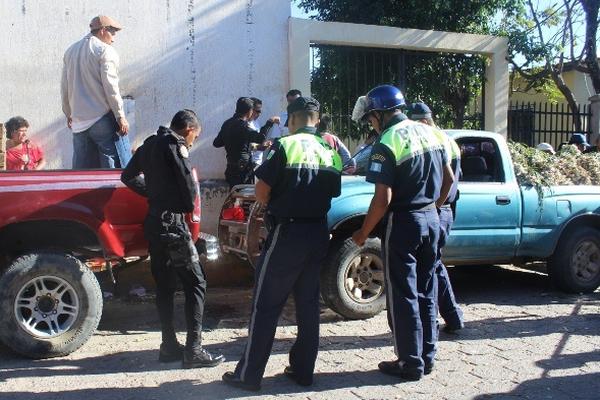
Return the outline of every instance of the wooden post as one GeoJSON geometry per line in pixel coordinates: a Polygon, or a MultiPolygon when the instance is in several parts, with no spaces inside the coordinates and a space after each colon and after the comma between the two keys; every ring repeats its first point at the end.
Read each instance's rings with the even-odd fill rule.
{"type": "Polygon", "coordinates": [[[5,124],[0,123],[0,170],[5,170],[6,168],[6,131],[4,125],[5,124]]]}
{"type": "Polygon", "coordinates": [[[597,94],[589,98],[590,102],[591,116],[590,120],[591,126],[590,132],[591,131],[590,143],[593,145],[600,145],[600,94],[597,94]]]}

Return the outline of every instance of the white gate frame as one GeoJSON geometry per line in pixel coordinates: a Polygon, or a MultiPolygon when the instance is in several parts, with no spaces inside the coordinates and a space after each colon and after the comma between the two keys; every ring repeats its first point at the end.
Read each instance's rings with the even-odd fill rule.
{"type": "MultiPolygon", "coordinates": [[[[386,48],[438,52],[479,54],[489,58],[485,72],[485,96],[484,125],[486,130],[499,133],[506,137],[507,133],[507,119],[509,91],[509,74],[507,58],[508,44],[507,39],[494,36],[411,29],[333,22],[326,22],[294,18],[289,19],[289,87],[301,90],[305,93],[310,93],[310,44],[317,44],[378,48],[386,48]]],[[[440,79],[444,78],[443,71],[440,71],[440,79]]]]}

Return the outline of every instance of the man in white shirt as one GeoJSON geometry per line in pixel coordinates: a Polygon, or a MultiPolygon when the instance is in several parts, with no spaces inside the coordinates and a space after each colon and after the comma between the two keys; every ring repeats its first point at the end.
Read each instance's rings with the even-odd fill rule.
{"type": "Polygon", "coordinates": [[[61,86],[62,109],[67,119],[67,125],[73,132],[73,169],[98,168],[110,168],[121,167],[116,148],[115,141],[129,132],[129,125],[125,115],[122,98],[120,94],[118,73],[119,57],[116,51],[111,45],[117,32],[122,29],[121,25],[110,17],[100,15],[90,21],[90,32],[84,38],[70,46],[65,53],[61,86]]]}
{"type": "MultiPolygon", "coordinates": [[[[280,115],[279,119],[280,123],[273,127],[267,136],[267,140],[271,141],[271,142],[280,137],[285,136],[289,134],[287,126],[285,124],[287,121],[287,111],[283,111],[280,115]]],[[[301,91],[297,89],[290,89],[286,95],[287,105],[291,104],[293,101],[302,96],[301,91]]]]}

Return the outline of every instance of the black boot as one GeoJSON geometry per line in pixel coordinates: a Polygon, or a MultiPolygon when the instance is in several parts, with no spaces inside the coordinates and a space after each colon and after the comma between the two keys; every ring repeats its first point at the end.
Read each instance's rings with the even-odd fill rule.
{"type": "Polygon", "coordinates": [[[213,367],[223,362],[225,358],[222,354],[214,355],[210,353],[202,347],[198,347],[191,351],[186,350],[183,355],[183,360],[182,364],[183,368],[194,368],[213,367]]]}
{"type": "Polygon", "coordinates": [[[168,363],[182,360],[183,358],[184,346],[178,342],[170,343],[166,343],[162,342],[160,346],[159,355],[159,362],[164,363],[168,363]]]}
{"type": "Polygon", "coordinates": [[[412,367],[408,367],[396,360],[397,361],[383,361],[379,363],[378,367],[381,372],[388,375],[399,377],[402,379],[412,381],[417,381],[421,379],[423,375],[423,371],[418,368],[412,367]]]}

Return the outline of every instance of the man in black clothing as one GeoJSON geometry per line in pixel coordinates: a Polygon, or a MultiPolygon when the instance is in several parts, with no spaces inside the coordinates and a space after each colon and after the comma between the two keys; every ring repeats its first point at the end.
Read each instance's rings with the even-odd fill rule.
{"type": "Polygon", "coordinates": [[[198,195],[189,160],[189,150],[201,131],[200,123],[195,113],[190,110],[181,110],[173,117],[170,128],[159,127],[157,134],[149,137],[135,153],[121,176],[122,182],[138,194],[148,198],[149,210],[144,225],[145,236],[149,243],[149,250],[151,258],[151,270],[157,286],[157,295],[156,300],[162,331],[162,343],[160,347],[159,362],[171,362],[183,359],[183,368],[210,367],[220,364],[225,358],[221,355],[212,355],[201,347],[201,333],[206,283],[202,267],[188,227],[185,221],[185,214],[193,211],[195,200],[198,195]],[[187,328],[187,335],[185,347],[178,343],[173,324],[174,295],[176,287],[176,276],[181,281],[185,295],[185,312],[187,328]]]}
{"type": "Polygon", "coordinates": [[[249,126],[249,121],[252,119],[254,103],[251,98],[243,97],[237,100],[235,113],[231,118],[224,122],[219,133],[213,142],[213,146],[219,148],[224,146],[226,151],[227,165],[225,172],[225,177],[230,187],[240,184],[248,184],[253,183],[253,175],[254,165],[251,158],[251,152],[250,143],[255,143],[262,144],[265,140],[265,133],[270,129],[274,122],[271,118],[258,132],[249,126]]]}

